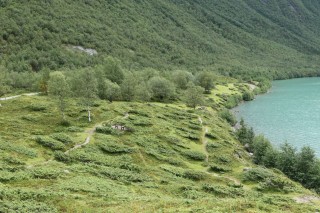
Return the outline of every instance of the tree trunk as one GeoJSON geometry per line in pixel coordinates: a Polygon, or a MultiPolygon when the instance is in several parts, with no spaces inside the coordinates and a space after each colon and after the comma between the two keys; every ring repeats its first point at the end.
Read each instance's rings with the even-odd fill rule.
{"type": "Polygon", "coordinates": [[[88,109],[88,119],[90,123],[91,121],[91,111],[89,107],[88,109]]]}

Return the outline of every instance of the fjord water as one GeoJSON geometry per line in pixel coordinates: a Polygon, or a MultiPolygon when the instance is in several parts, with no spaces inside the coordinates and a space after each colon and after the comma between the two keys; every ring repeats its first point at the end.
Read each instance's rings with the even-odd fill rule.
{"type": "Polygon", "coordinates": [[[304,78],[300,79],[274,81],[273,86],[270,92],[266,94],[258,96],[254,101],[245,103],[234,109],[235,114],[239,118],[243,118],[248,125],[252,127],[257,134],[263,134],[276,146],[278,146],[286,141],[299,149],[303,146],[311,146],[316,152],[317,156],[320,156],[320,78],[304,78]]]}

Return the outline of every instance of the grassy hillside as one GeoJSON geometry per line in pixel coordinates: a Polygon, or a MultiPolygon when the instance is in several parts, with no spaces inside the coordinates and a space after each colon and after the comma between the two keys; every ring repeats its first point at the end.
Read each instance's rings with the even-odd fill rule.
{"type": "MultiPolygon", "coordinates": [[[[0,129],[1,133],[0,144],[0,212],[16,211],[21,212],[128,212],[128,208],[132,212],[310,212],[314,212],[319,204],[314,201],[300,204],[294,200],[312,200],[312,193],[288,179],[279,170],[269,170],[253,165],[249,155],[235,138],[234,133],[228,124],[218,116],[217,112],[212,108],[192,110],[179,103],[172,104],[154,103],[133,103],[97,101],[93,110],[93,123],[87,123],[86,110],[79,106],[76,100],[69,100],[69,106],[66,114],[72,126],[63,126],[58,118],[60,113],[53,102],[46,96],[23,96],[16,99],[1,102],[0,113],[0,129]],[[115,125],[123,126],[125,130],[115,129],[115,125]],[[90,136],[90,142],[85,140],[90,136]],[[86,142],[86,145],[78,146],[86,142]]],[[[208,98],[214,99],[220,103],[225,103],[225,97],[231,94],[239,94],[242,86],[238,84],[219,85],[208,98]]]]}
{"type": "Polygon", "coordinates": [[[158,69],[178,69],[185,68],[191,70],[208,69],[217,71],[227,75],[240,76],[247,78],[263,74],[270,77],[285,78],[297,76],[314,74],[318,72],[319,63],[317,59],[320,52],[320,22],[318,18],[320,9],[320,3],[315,0],[273,0],[263,1],[249,0],[213,1],[209,0],[203,1],[158,1],[154,0],[124,1],[111,0],[105,1],[63,1],[59,0],[41,1],[6,1],[0,1],[0,29],[1,59],[9,70],[22,71],[32,70],[37,71],[47,68],[54,70],[64,68],[74,68],[99,64],[102,59],[110,55],[120,59],[126,68],[133,70],[143,67],[152,67],[158,69]],[[95,49],[99,55],[90,56],[72,47],[78,45],[87,48],[95,49]]]}

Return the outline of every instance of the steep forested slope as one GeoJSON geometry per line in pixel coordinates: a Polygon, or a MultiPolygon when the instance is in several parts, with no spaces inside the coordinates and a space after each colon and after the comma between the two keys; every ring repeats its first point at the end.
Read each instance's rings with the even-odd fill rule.
{"type": "Polygon", "coordinates": [[[70,68],[93,65],[99,63],[101,59],[109,55],[119,58],[127,69],[138,69],[142,67],[151,67],[159,69],[169,69],[184,68],[195,70],[206,68],[233,75],[253,71],[266,73],[270,76],[288,77],[287,73],[296,76],[304,74],[317,72],[319,64],[316,59],[320,53],[320,24],[319,15],[320,3],[315,0],[232,0],[228,1],[204,0],[149,1],[143,0],[129,1],[125,0],[91,1],[84,0],[76,1],[71,0],[63,1],[59,0],[37,1],[12,1],[2,0],[0,4],[0,30],[1,58],[9,70],[22,71],[30,70],[37,71],[47,68],[51,69],[70,68]],[[99,52],[97,56],[90,57],[72,49],[73,44],[95,49],[99,52]]]}

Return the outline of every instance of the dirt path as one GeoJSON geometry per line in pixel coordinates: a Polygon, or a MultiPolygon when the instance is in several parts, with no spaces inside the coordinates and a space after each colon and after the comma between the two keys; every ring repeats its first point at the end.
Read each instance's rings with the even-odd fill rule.
{"type": "Polygon", "coordinates": [[[98,124],[96,125],[92,128],[88,130],[85,131],[86,134],[87,132],[87,136],[84,142],[85,143],[75,145],[74,147],[66,151],[65,150],[65,154],[67,154],[71,151],[81,148],[81,147],[86,145],[90,143],[92,137],[95,132],[97,127],[101,126],[101,124],[98,124]]]}
{"type": "Polygon", "coordinates": [[[309,203],[320,201],[320,198],[316,196],[312,195],[304,195],[306,196],[295,197],[294,200],[298,203],[309,203]]]}
{"type": "Polygon", "coordinates": [[[41,94],[38,92],[34,93],[27,93],[19,95],[6,97],[2,98],[0,98],[0,101],[5,101],[18,98],[22,96],[35,96],[41,94]]]}
{"type": "MultiPolygon", "coordinates": [[[[208,162],[209,160],[209,153],[207,151],[206,147],[208,142],[205,136],[208,131],[209,131],[208,127],[204,126],[202,127],[203,129],[202,138],[201,136],[203,150],[206,156],[205,162],[208,162]]],[[[198,117],[198,119],[201,125],[203,125],[203,121],[201,117],[198,117]]]]}

